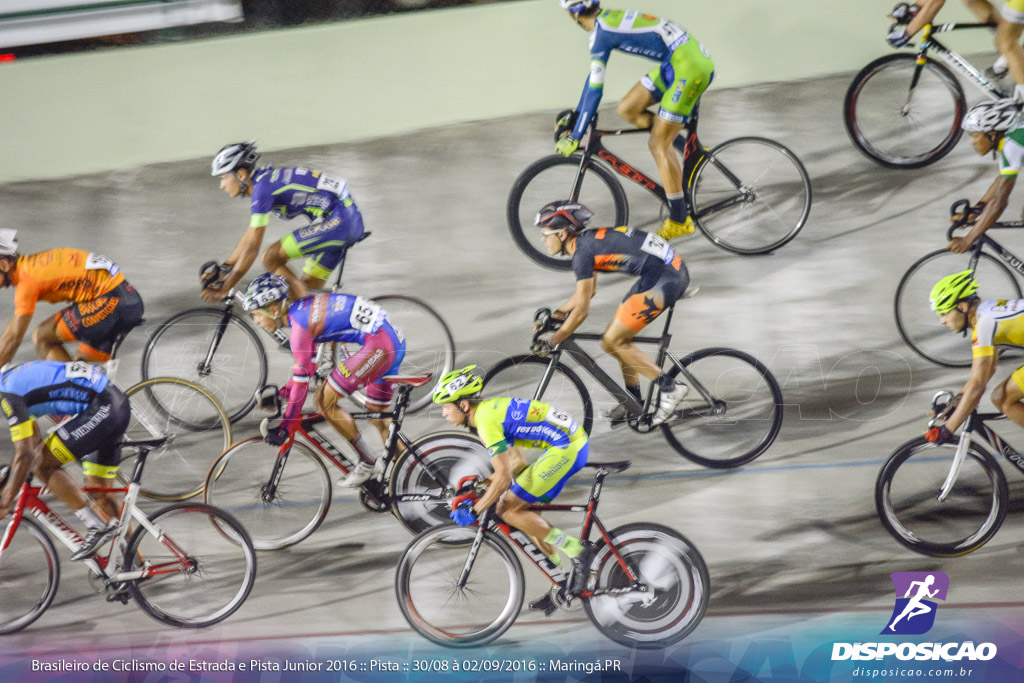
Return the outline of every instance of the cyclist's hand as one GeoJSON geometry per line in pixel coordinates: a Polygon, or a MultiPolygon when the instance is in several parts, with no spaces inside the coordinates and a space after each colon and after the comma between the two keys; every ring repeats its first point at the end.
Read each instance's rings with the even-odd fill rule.
{"type": "Polygon", "coordinates": [[[910,41],[910,37],[905,28],[901,25],[897,23],[892,25],[886,37],[886,39],[890,46],[894,48],[901,48],[907,45],[910,41]]]}
{"type": "Polygon", "coordinates": [[[473,510],[472,505],[469,501],[465,501],[464,503],[451,512],[450,517],[454,521],[461,527],[465,527],[473,524],[478,521],[476,515],[473,510]]]}
{"type": "Polygon", "coordinates": [[[539,339],[531,345],[531,352],[540,357],[548,357],[552,351],[553,348],[549,341],[544,339],[539,339]]]}
{"type": "Polygon", "coordinates": [[[963,253],[969,250],[973,244],[973,240],[971,240],[966,237],[953,237],[947,246],[948,250],[954,253],[963,253]]]}
{"type": "Polygon", "coordinates": [[[273,446],[280,446],[288,440],[290,435],[289,431],[284,426],[280,426],[269,429],[265,438],[265,442],[273,446]]]}
{"type": "Polygon", "coordinates": [[[569,134],[573,129],[576,123],[578,115],[575,110],[564,110],[556,117],[556,122],[554,138],[555,142],[569,134]]]}
{"type": "Polygon", "coordinates": [[[926,440],[935,444],[940,445],[948,443],[954,440],[955,436],[944,426],[933,427],[926,432],[925,437],[926,440]]]}
{"type": "Polygon", "coordinates": [[[206,287],[201,292],[201,298],[208,303],[216,303],[222,301],[228,297],[228,290],[216,289],[206,287]]]}
{"type": "Polygon", "coordinates": [[[566,157],[571,156],[577,149],[579,145],[579,141],[568,137],[566,137],[559,140],[556,144],[556,152],[566,157]]]}

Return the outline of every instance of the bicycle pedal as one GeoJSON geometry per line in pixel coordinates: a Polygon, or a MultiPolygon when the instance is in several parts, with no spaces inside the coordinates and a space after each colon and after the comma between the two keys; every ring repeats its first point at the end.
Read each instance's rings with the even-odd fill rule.
{"type": "Polygon", "coordinates": [[[106,596],[106,602],[119,602],[125,605],[129,602],[131,595],[126,584],[121,584],[121,585],[110,590],[106,596]]]}

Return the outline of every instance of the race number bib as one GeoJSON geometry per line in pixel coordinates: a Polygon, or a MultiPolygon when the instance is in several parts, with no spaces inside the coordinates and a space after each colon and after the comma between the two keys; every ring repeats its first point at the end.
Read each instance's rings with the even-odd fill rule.
{"type": "Polygon", "coordinates": [[[662,21],[658,26],[656,30],[663,40],[665,44],[669,49],[674,50],[689,41],[689,37],[685,31],[679,26],[669,21],[662,21]]]}
{"type": "Polygon", "coordinates": [[[350,327],[361,332],[368,334],[375,332],[379,329],[381,323],[382,309],[372,302],[362,297],[357,297],[352,305],[350,316],[350,327]]]}
{"type": "Polygon", "coordinates": [[[93,373],[93,367],[83,362],[76,361],[65,364],[65,376],[69,379],[90,379],[93,373]]]}
{"type": "Polygon", "coordinates": [[[317,190],[324,190],[342,198],[346,192],[346,181],[326,174],[321,174],[316,187],[317,190]]]}
{"type": "Polygon", "coordinates": [[[114,262],[104,255],[89,252],[84,266],[86,270],[106,270],[113,276],[119,272],[119,268],[114,262]]]}
{"type": "Polygon", "coordinates": [[[574,432],[577,428],[577,423],[566,413],[550,405],[546,418],[547,421],[557,426],[565,428],[570,433],[574,432]]]}
{"type": "Polygon", "coordinates": [[[676,253],[665,240],[653,233],[648,233],[642,246],[641,250],[658,258],[667,264],[670,264],[676,253]]]}

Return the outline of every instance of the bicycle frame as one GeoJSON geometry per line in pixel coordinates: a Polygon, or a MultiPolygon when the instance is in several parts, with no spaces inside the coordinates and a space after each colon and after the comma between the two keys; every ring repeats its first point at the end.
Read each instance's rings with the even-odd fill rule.
{"type": "MultiPolygon", "coordinates": [[[[981,237],[971,249],[971,256],[968,263],[968,270],[975,270],[982,251],[987,246],[1019,275],[1024,276],[1024,260],[1022,260],[1000,244],[986,232],[981,237]]],[[[1024,222],[1016,221],[1014,222],[1001,222],[993,224],[989,229],[1017,229],[1024,228],[1024,222]]],[[[953,225],[947,231],[947,241],[952,240],[954,231],[965,226],[961,225],[953,225]]]]}
{"type": "Polygon", "coordinates": [[[951,32],[958,30],[980,28],[995,28],[995,24],[983,23],[946,23],[938,25],[928,24],[922,29],[922,38],[917,52],[918,56],[917,64],[910,88],[911,94],[918,82],[921,73],[928,58],[928,52],[933,49],[942,60],[993,99],[1005,97],[1005,93],[999,90],[994,83],[987,79],[984,74],[972,66],[969,62],[956,52],[946,47],[935,38],[935,34],[951,32]]]}

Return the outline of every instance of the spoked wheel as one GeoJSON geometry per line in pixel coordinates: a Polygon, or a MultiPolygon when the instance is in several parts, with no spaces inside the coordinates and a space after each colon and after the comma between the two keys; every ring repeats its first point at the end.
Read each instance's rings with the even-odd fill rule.
{"type": "Polygon", "coordinates": [[[583,156],[575,153],[570,157],[555,155],[543,157],[526,168],[513,183],[507,202],[507,224],[513,240],[526,256],[542,266],[556,270],[570,270],[571,256],[550,256],[540,240],[539,230],[534,227],[535,216],[543,206],[553,201],[572,199],[578,201],[595,213],[591,224],[597,226],[626,226],[628,219],[628,201],[624,190],[613,172],[593,158],[589,160],[578,197],[570,196],[583,156]]]}
{"type": "Polygon", "coordinates": [[[396,592],[403,615],[414,630],[429,640],[445,646],[464,647],[480,645],[496,639],[514,623],[523,603],[525,582],[522,567],[508,543],[495,534],[485,533],[475,555],[470,555],[477,528],[449,525],[428,529],[415,538],[403,553],[396,574],[396,592]]]}
{"type": "Polygon", "coordinates": [[[689,388],[675,415],[662,425],[663,434],[671,446],[684,457],[700,465],[713,468],[733,468],[749,463],[770,447],[779,433],[783,418],[783,397],[778,383],[766,366],[749,354],[726,348],[708,348],[693,353],[672,364],[668,374],[676,380],[687,384],[689,388]]]}
{"type": "Polygon", "coordinates": [[[586,612],[597,628],[612,640],[630,647],[663,647],[683,639],[697,627],[704,615],[710,597],[710,585],[707,567],[698,550],[682,535],[670,528],[655,524],[637,523],[623,526],[611,531],[615,552],[602,540],[597,547],[597,554],[592,564],[592,578],[588,588],[598,594],[582,601],[586,612]],[[636,586],[638,590],[618,592],[636,586]],[[617,591],[605,595],[600,591],[617,591]]]}
{"type": "MultiPolygon", "coordinates": [[[[214,395],[199,384],[172,377],[160,377],[142,381],[124,391],[131,405],[131,420],[125,434],[128,439],[139,440],[167,437],[167,442],[147,455],[145,480],[142,484],[141,494],[148,498],[165,502],[185,500],[201,492],[211,462],[230,445],[232,438],[230,421],[214,395]]],[[[127,487],[133,469],[135,453],[125,448],[118,475],[119,481],[127,487]]]]}
{"type": "Polygon", "coordinates": [[[406,494],[426,494],[440,498],[424,501],[394,502],[392,511],[405,528],[416,535],[429,527],[450,523],[450,495],[443,497],[446,493],[453,494],[461,478],[468,476],[476,476],[483,480],[492,474],[489,454],[477,438],[461,433],[447,432],[427,436],[413,443],[413,447],[399,456],[392,468],[389,487],[391,496],[406,494]]]}
{"type": "Polygon", "coordinates": [[[589,392],[580,377],[570,368],[562,364],[557,365],[551,373],[544,388],[540,390],[541,381],[548,372],[551,360],[529,355],[523,355],[505,359],[498,363],[485,374],[482,395],[486,398],[511,397],[537,400],[556,406],[575,420],[581,420],[584,431],[590,434],[593,426],[594,409],[589,392]]]}
{"type": "Polygon", "coordinates": [[[332,486],[329,474],[319,457],[303,444],[293,443],[279,480],[271,493],[271,481],[278,458],[278,448],[265,443],[261,437],[252,437],[233,445],[210,468],[205,487],[205,501],[243,519],[256,550],[275,550],[296,544],[311,535],[322,523],[330,507],[332,486]]]}
{"type": "Polygon", "coordinates": [[[696,169],[690,190],[695,222],[702,232],[716,245],[731,252],[747,255],[768,253],[786,244],[795,237],[805,224],[811,207],[812,191],[808,174],[797,156],[781,144],[765,138],[744,137],[727,141],[713,148],[696,169]]]}
{"type": "Polygon", "coordinates": [[[177,377],[193,381],[205,387],[220,401],[231,422],[235,422],[250,412],[255,405],[257,391],[265,385],[267,376],[267,359],[262,343],[251,326],[233,312],[223,324],[223,310],[215,308],[199,308],[179,313],[156,327],[146,345],[142,360],[142,377],[146,379],[161,376],[177,377]],[[223,334],[215,349],[216,335],[222,328],[223,334]]]}
{"type": "Polygon", "coordinates": [[[875,487],[876,510],[885,528],[904,546],[916,552],[936,557],[952,557],[966,554],[982,546],[996,534],[1007,514],[1009,496],[1006,478],[994,457],[979,447],[972,445],[948,497],[940,502],[938,498],[952,465],[957,443],[938,446],[920,437],[900,446],[889,458],[880,470],[875,487]]]}
{"type": "MultiPolygon", "coordinates": [[[[925,255],[911,266],[904,275],[897,288],[894,303],[896,322],[900,335],[915,353],[934,363],[948,367],[969,367],[973,361],[970,341],[949,331],[929,307],[929,295],[935,284],[944,277],[968,269],[970,256],[966,254],[956,254],[945,249],[940,249],[925,255]]],[[[1018,280],[1007,266],[992,255],[983,251],[976,265],[975,276],[980,286],[978,295],[982,300],[1011,298],[1022,298],[1022,291],[1018,280]]],[[[999,355],[1004,358],[1009,354],[1020,357],[1017,349],[1007,349],[999,355]]]]}
{"type": "Polygon", "coordinates": [[[889,54],[871,62],[856,75],[846,93],[844,105],[844,121],[851,140],[862,153],[880,165],[891,168],[914,169],[930,164],[942,158],[954,148],[962,133],[960,126],[966,111],[966,99],[962,88],[950,69],[935,60],[927,60],[921,68],[916,85],[911,89],[918,68],[916,54],[889,54]]]}
{"type": "MultiPolygon", "coordinates": [[[[20,631],[38,619],[51,604],[57,591],[60,577],[60,568],[56,549],[47,534],[35,520],[23,516],[9,544],[0,554],[0,635],[20,631]]],[[[6,536],[10,529],[10,522],[3,527],[6,536]]]]}
{"type": "Polygon", "coordinates": [[[131,593],[145,612],[158,621],[181,628],[200,628],[218,623],[238,610],[249,595],[256,577],[256,554],[247,532],[234,517],[214,507],[198,503],[180,503],[162,509],[150,519],[162,533],[155,533],[145,526],[138,526],[126,547],[125,564],[129,571],[143,569],[150,571],[152,575],[127,584],[131,593]]]}

